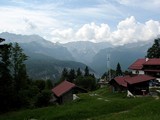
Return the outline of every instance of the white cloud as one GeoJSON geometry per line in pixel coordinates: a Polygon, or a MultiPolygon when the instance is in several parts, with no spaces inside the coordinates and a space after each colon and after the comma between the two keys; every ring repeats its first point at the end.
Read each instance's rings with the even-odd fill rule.
{"type": "MultiPolygon", "coordinates": [[[[156,38],[160,33],[160,21],[156,21],[151,19],[143,23],[136,20],[134,16],[132,16],[120,21],[117,25],[115,30],[111,31],[113,26],[108,24],[108,18],[113,21],[119,20],[115,16],[123,16],[121,11],[111,4],[108,3],[103,5],[102,4],[89,7],[73,8],[75,9],[59,7],[59,4],[45,4],[44,10],[42,5],[31,9],[25,8],[7,6],[3,7],[0,7],[0,14],[1,18],[0,23],[0,32],[10,32],[20,34],[37,34],[41,36],[45,36],[45,38],[54,42],[63,42],[61,43],[80,40],[85,42],[86,40],[94,42],[108,41],[115,45],[122,45],[127,43],[131,43],[141,41],[145,41],[156,38]],[[102,18],[104,21],[99,22],[102,18]]],[[[132,2],[134,6],[139,0],[120,0],[121,4],[130,5],[132,2]]],[[[160,6],[159,0],[153,0],[153,3],[150,5],[160,6]]],[[[146,0],[145,4],[151,3],[150,0],[146,0]]],[[[22,1],[20,0],[13,0],[16,1],[22,1]]]]}
{"type": "Polygon", "coordinates": [[[84,41],[88,40],[93,42],[97,42],[106,41],[110,42],[114,45],[122,45],[128,43],[132,43],[140,41],[148,41],[148,40],[156,38],[160,33],[160,22],[158,21],[151,20],[147,21],[143,24],[136,21],[135,17],[131,16],[132,17],[127,18],[124,20],[120,21],[118,25],[117,24],[117,29],[114,31],[110,31],[110,27],[106,24],[96,25],[95,23],[87,24],[84,25],[77,30],[70,29],[62,30],[55,30],[51,33],[53,33],[53,40],[55,36],[57,40],[58,37],[59,42],[68,42],[78,40],[84,41]]]}
{"type": "Polygon", "coordinates": [[[105,40],[109,37],[110,33],[110,29],[108,25],[107,24],[103,24],[99,25],[99,26],[94,23],[90,23],[92,24],[86,24],[82,26],[82,27],[77,30],[74,30],[70,28],[69,29],[61,30],[55,29],[57,30],[53,30],[52,34],[53,36],[53,40],[58,40],[58,42],[69,42],[77,40],[81,41],[85,41],[100,42],[105,40]]]}
{"type": "Polygon", "coordinates": [[[119,29],[127,29],[135,27],[137,23],[136,22],[135,18],[132,16],[128,18],[127,18],[124,20],[119,22],[118,26],[116,27],[119,29]]]}
{"type": "Polygon", "coordinates": [[[61,30],[57,29],[52,31],[51,34],[53,37],[52,41],[57,42],[69,41],[74,39],[74,33],[73,29],[69,28],[70,29],[61,30]]]}
{"type": "Polygon", "coordinates": [[[90,23],[92,24],[86,24],[81,27],[76,33],[76,37],[80,40],[81,39],[86,40],[90,40],[94,42],[100,42],[107,39],[105,38],[108,38],[110,33],[110,28],[107,24],[103,24],[99,25],[99,26],[94,23],[90,23]]]}
{"type": "Polygon", "coordinates": [[[78,38],[85,40],[94,40],[95,38],[96,33],[95,33],[98,28],[97,24],[96,26],[95,23],[90,23],[92,24],[86,24],[79,29],[76,33],[77,38],[80,39],[78,38]]]}
{"type": "Polygon", "coordinates": [[[149,10],[153,11],[157,11],[158,12],[159,7],[160,9],[160,1],[158,0],[116,0],[118,3],[123,4],[121,5],[136,7],[134,6],[149,10]]]}
{"type": "Polygon", "coordinates": [[[111,33],[111,35],[110,39],[112,43],[116,45],[130,43],[141,41],[145,41],[156,38],[160,33],[160,22],[151,20],[148,21],[144,24],[137,22],[133,16],[131,16],[131,17],[124,20],[120,22],[119,23],[117,27],[117,30],[111,33]]]}
{"type": "Polygon", "coordinates": [[[105,39],[106,41],[110,34],[110,27],[106,24],[101,24],[99,28],[98,26],[98,30],[97,28],[95,38],[101,40],[105,39]]]}
{"type": "Polygon", "coordinates": [[[47,13],[40,10],[30,10],[21,8],[13,7],[7,6],[9,7],[0,7],[0,14],[1,18],[0,23],[0,32],[9,32],[19,34],[38,34],[42,36],[49,33],[51,31],[50,28],[53,27],[55,28],[60,26],[59,21],[53,18],[52,15],[47,13]]]}

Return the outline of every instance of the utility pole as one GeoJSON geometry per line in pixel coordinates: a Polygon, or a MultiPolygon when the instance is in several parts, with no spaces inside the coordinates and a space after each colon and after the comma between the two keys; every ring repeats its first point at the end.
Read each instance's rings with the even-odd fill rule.
{"type": "Polygon", "coordinates": [[[107,69],[108,77],[108,81],[112,80],[111,79],[111,74],[110,61],[110,53],[108,53],[107,56],[107,69]]]}

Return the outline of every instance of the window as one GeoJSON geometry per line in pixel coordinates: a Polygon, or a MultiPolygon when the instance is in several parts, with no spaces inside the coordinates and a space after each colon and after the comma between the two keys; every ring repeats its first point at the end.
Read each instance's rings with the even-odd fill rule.
{"type": "Polygon", "coordinates": [[[136,74],[139,74],[139,72],[140,71],[136,70],[136,74]]]}

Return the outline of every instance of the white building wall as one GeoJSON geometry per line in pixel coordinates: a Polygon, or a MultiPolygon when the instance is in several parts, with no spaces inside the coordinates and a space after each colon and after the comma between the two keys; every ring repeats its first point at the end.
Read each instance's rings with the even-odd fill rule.
{"type": "Polygon", "coordinates": [[[156,81],[157,79],[160,83],[160,78],[156,78],[156,81]]]}
{"type": "Polygon", "coordinates": [[[144,71],[140,70],[139,73],[140,74],[144,74],[144,71]]]}
{"type": "Polygon", "coordinates": [[[144,74],[144,71],[140,70],[132,70],[132,74],[144,74]]]}
{"type": "Polygon", "coordinates": [[[132,74],[136,74],[136,71],[134,70],[132,70],[132,74]]]}

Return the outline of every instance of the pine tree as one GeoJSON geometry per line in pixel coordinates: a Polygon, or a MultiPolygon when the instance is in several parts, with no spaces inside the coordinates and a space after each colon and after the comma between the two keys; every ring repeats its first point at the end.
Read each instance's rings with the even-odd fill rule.
{"type": "MultiPolygon", "coordinates": [[[[10,69],[11,62],[10,64],[10,54],[11,46],[7,44],[2,44],[4,45],[0,45],[0,112],[4,112],[9,110],[9,109],[13,107],[14,104],[13,104],[11,100],[15,97],[13,95],[14,91],[12,78],[11,74],[10,69]]],[[[2,39],[1,40],[2,42],[2,39]]]]}
{"type": "Polygon", "coordinates": [[[46,79],[46,89],[50,90],[51,88],[52,90],[53,86],[52,81],[48,79],[47,81],[46,79]]]}
{"type": "Polygon", "coordinates": [[[77,77],[82,75],[82,73],[79,67],[77,70],[77,77]]]}
{"type": "Polygon", "coordinates": [[[65,67],[62,72],[61,79],[60,77],[60,81],[67,80],[68,80],[68,71],[65,67]]]}
{"type": "Polygon", "coordinates": [[[86,66],[84,76],[89,76],[89,71],[88,66],[86,66]]]}
{"type": "Polygon", "coordinates": [[[16,44],[12,45],[12,52],[11,50],[12,54],[11,60],[12,62],[12,66],[13,78],[15,82],[15,88],[17,92],[20,90],[25,89],[27,85],[27,80],[28,78],[26,70],[26,66],[24,62],[27,60],[27,56],[23,53],[23,49],[20,47],[18,43],[14,43],[16,44]]]}
{"type": "Polygon", "coordinates": [[[122,72],[120,64],[118,62],[116,70],[116,76],[121,76],[122,74],[122,72]]]}
{"type": "Polygon", "coordinates": [[[68,80],[69,82],[73,82],[76,76],[75,71],[74,69],[71,69],[69,73],[68,80]]]}
{"type": "Polygon", "coordinates": [[[149,48],[147,52],[147,56],[145,57],[150,58],[160,58],[160,38],[158,38],[154,40],[154,45],[153,43],[152,47],[149,48]]]}

